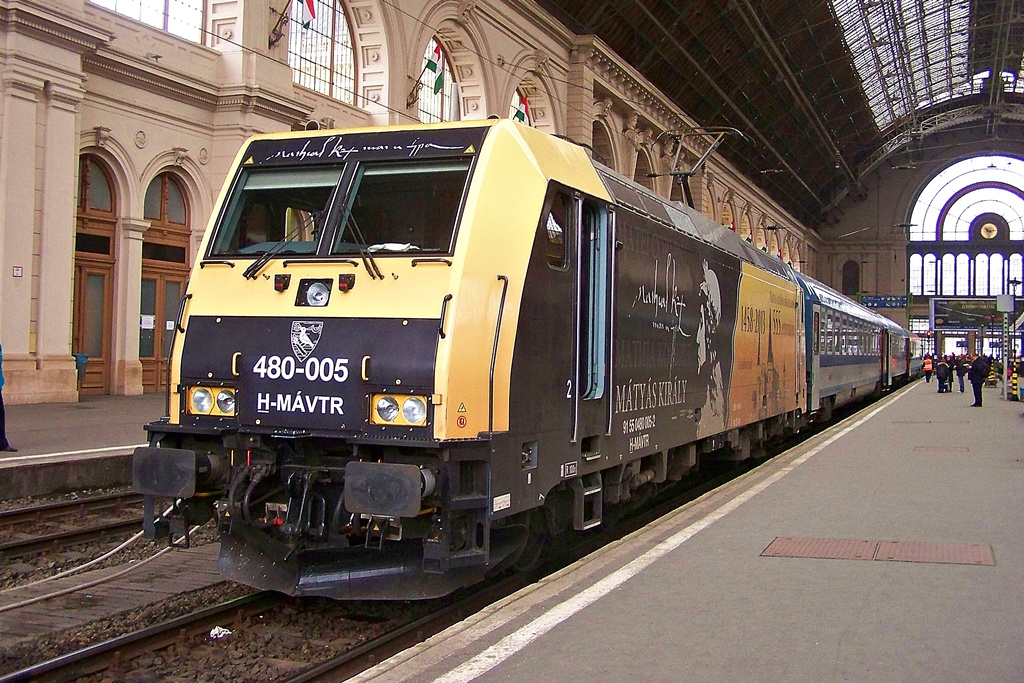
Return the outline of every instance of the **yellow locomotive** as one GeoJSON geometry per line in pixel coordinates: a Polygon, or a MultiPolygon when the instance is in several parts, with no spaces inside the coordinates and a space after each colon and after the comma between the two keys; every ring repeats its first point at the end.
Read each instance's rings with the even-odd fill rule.
{"type": "Polygon", "coordinates": [[[345,598],[423,598],[444,595],[506,565],[530,565],[550,534],[600,525],[605,509],[691,471],[702,452],[721,451],[745,458],[771,436],[798,426],[807,407],[803,301],[794,271],[693,210],[667,201],[592,161],[580,147],[515,122],[489,121],[258,136],[245,143],[219,199],[182,303],[173,346],[168,417],[147,426],[151,445],[134,453],[134,483],[147,500],[146,528],[150,538],[172,536],[216,515],[222,538],[220,568],[230,579],[287,593],[345,598]],[[156,497],[177,499],[171,519],[156,515],[156,497]]]}

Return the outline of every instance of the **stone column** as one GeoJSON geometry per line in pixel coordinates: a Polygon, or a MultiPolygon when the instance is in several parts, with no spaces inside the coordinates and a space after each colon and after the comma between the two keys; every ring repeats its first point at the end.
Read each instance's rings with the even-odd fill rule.
{"type": "Polygon", "coordinates": [[[113,318],[112,369],[111,393],[122,395],[141,395],[143,391],[142,366],[139,358],[142,258],[143,233],[151,226],[149,221],[125,217],[120,219],[117,226],[118,256],[115,271],[113,318]]]}
{"type": "MultiPolygon", "coordinates": [[[[581,37],[571,49],[569,69],[567,76],[567,98],[566,109],[567,113],[566,136],[580,144],[593,145],[594,68],[593,61],[594,50],[591,38],[581,37]]],[[[607,160],[608,164],[613,164],[613,160],[607,160]]]]}
{"type": "Polygon", "coordinates": [[[37,102],[42,90],[42,80],[9,68],[0,75],[3,91],[2,122],[0,130],[3,152],[0,156],[0,225],[4,226],[0,245],[0,338],[4,344],[5,360],[30,353],[32,282],[36,274],[33,268],[33,232],[35,221],[35,175],[34,171],[37,102]]]}
{"type": "Polygon", "coordinates": [[[48,81],[43,89],[45,105],[42,157],[42,194],[40,210],[39,267],[36,362],[39,375],[35,381],[46,389],[48,401],[77,401],[77,382],[76,369],[70,351],[74,271],[75,206],[77,157],[77,107],[84,94],[79,84],[59,85],[48,81]]]}
{"type": "Polygon", "coordinates": [[[36,112],[43,85],[41,80],[15,67],[9,67],[0,72],[0,91],[2,98],[0,129],[0,143],[3,147],[0,157],[0,289],[0,342],[3,346],[5,383],[4,398],[7,403],[36,402],[34,377],[35,371],[32,299],[36,276],[34,253],[35,204],[36,112]]]}

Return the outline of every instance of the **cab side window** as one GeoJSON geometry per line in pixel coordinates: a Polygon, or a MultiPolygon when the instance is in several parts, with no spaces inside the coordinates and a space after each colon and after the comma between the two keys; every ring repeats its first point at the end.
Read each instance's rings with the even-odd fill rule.
{"type": "Polygon", "coordinates": [[[568,228],[573,224],[571,220],[574,201],[568,193],[561,191],[556,191],[552,196],[549,208],[542,221],[541,228],[545,232],[546,242],[546,255],[548,263],[552,268],[562,270],[568,267],[568,228]]]}

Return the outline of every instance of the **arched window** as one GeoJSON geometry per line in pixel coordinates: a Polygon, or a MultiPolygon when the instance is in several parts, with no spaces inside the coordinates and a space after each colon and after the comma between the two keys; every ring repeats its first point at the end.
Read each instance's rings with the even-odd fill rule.
{"type": "Polygon", "coordinates": [[[911,254],[909,261],[909,288],[910,294],[919,295],[923,294],[923,284],[922,280],[923,268],[923,256],[919,254],[911,254]]]}
{"type": "Polygon", "coordinates": [[[191,235],[189,209],[181,179],[172,172],[162,172],[151,181],[145,194],[144,216],[151,224],[143,235],[140,304],[139,356],[143,372],[143,391],[158,392],[166,389],[166,372],[173,336],[174,323],[188,274],[189,250],[191,235]]]}
{"type": "Polygon", "coordinates": [[[989,257],[985,254],[979,254],[975,260],[975,296],[989,296],[989,257]]]}
{"type": "Polygon", "coordinates": [[[735,226],[731,204],[725,203],[722,208],[721,223],[731,230],[735,231],[735,226]]]}
{"type": "Polygon", "coordinates": [[[1021,254],[1016,253],[1009,256],[1009,282],[1012,290],[1006,293],[1018,295],[1022,294],[1022,286],[1024,286],[1024,259],[1021,254]]]}
{"type": "Polygon", "coordinates": [[[990,279],[989,290],[989,296],[1004,294],[1004,287],[1005,279],[1003,271],[1004,259],[1003,254],[994,254],[990,256],[989,267],[989,275],[990,279]]]}
{"type": "Polygon", "coordinates": [[[951,254],[945,254],[942,258],[941,291],[943,295],[950,296],[955,295],[955,286],[956,282],[955,269],[955,256],[951,254]]]}
{"type": "Polygon", "coordinates": [[[933,295],[937,294],[936,285],[937,287],[937,260],[935,254],[928,254],[924,256],[923,267],[923,289],[922,294],[927,295],[933,295]]]}
{"type": "Polygon", "coordinates": [[[966,254],[959,254],[956,258],[956,283],[955,287],[957,296],[968,296],[970,293],[970,283],[969,279],[970,267],[970,257],[966,254]]]}
{"type": "Polygon", "coordinates": [[[592,145],[596,160],[613,169],[615,162],[610,138],[603,124],[595,121],[592,126],[592,145]]]}
{"type": "Polygon", "coordinates": [[[527,92],[522,88],[517,88],[513,95],[510,105],[510,109],[509,118],[526,124],[532,126],[532,120],[530,112],[530,105],[527,92]]]}
{"type": "Polygon", "coordinates": [[[353,42],[347,19],[340,0],[309,0],[315,12],[311,14],[304,0],[293,0],[290,4],[288,62],[293,71],[293,81],[297,84],[346,103],[355,104],[355,66],[353,42]]]}
{"type": "Polygon", "coordinates": [[[636,166],[633,180],[648,189],[654,191],[654,178],[648,177],[652,172],[650,161],[645,152],[641,151],[637,154],[636,166]]]}
{"type": "Polygon", "coordinates": [[[435,36],[428,43],[424,53],[423,65],[420,76],[418,88],[418,112],[420,121],[427,123],[459,120],[458,86],[454,79],[451,64],[443,47],[435,36]]]}
{"type": "Polygon", "coordinates": [[[204,11],[205,3],[192,0],[170,0],[143,2],[136,0],[90,0],[95,4],[174,35],[198,43],[203,42],[203,27],[206,19],[204,11]]]}
{"type": "Polygon", "coordinates": [[[85,154],[80,157],[78,197],[76,217],[74,287],[74,302],[72,328],[72,352],[89,355],[89,361],[85,376],[79,383],[79,392],[86,394],[104,394],[110,391],[110,357],[113,334],[111,323],[113,315],[113,289],[115,258],[115,237],[117,217],[117,199],[114,178],[106,164],[96,156],[85,154]]]}
{"type": "Polygon", "coordinates": [[[844,263],[842,270],[842,294],[849,296],[856,295],[860,290],[860,265],[855,261],[849,260],[844,263]]]}
{"type": "Polygon", "coordinates": [[[180,179],[170,172],[165,172],[160,174],[152,181],[147,189],[144,208],[144,218],[150,221],[150,227],[143,236],[143,258],[172,263],[187,264],[190,233],[187,205],[180,179]]]}

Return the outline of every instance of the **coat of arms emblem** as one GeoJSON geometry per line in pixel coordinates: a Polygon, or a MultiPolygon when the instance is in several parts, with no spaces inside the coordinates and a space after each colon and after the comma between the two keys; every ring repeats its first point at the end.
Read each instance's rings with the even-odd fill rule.
{"type": "Polygon", "coordinates": [[[320,339],[323,328],[323,321],[293,321],[291,325],[291,332],[290,337],[291,347],[295,356],[300,363],[306,360],[312,353],[316,347],[320,339]]]}

